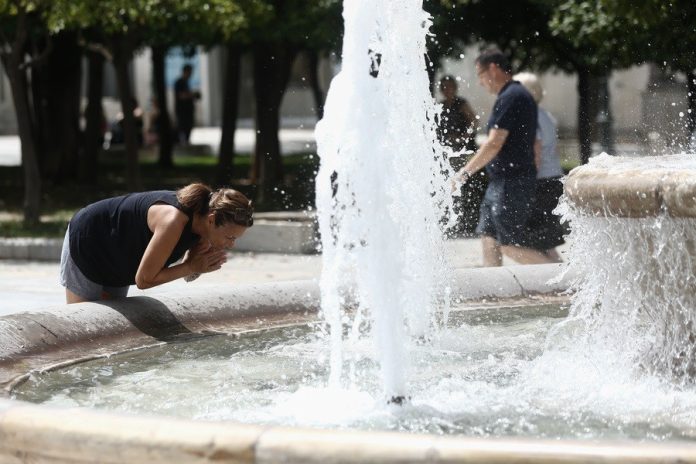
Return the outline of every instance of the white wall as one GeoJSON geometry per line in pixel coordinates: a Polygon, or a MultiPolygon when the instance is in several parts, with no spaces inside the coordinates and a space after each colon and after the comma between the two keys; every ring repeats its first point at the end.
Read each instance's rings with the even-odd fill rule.
{"type": "MultiPolygon", "coordinates": [[[[648,65],[644,65],[623,71],[614,72],[610,80],[611,105],[615,129],[624,130],[641,129],[643,119],[642,108],[643,96],[649,77],[648,65]]],[[[541,105],[555,116],[562,131],[573,133],[577,123],[577,108],[578,100],[576,76],[562,73],[544,73],[539,76],[546,93],[541,105]]],[[[481,127],[485,126],[495,97],[489,94],[479,85],[475,70],[474,61],[478,53],[478,47],[470,47],[460,60],[447,59],[443,64],[443,74],[451,74],[462,79],[459,83],[459,94],[468,99],[474,109],[481,116],[481,127]]]]}

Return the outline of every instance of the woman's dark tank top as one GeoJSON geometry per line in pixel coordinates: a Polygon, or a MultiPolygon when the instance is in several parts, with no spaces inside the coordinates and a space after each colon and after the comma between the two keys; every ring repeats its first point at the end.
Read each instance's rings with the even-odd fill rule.
{"type": "Polygon", "coordinates": [[[93,282],[106,286],[127,286],[135,283],[135,276],[145,251],[153,235],[147,224],[147,214],[150,207],[156,203],[171,205],[187,214],[189,219],[176,246],[167,261],[165,267],[170,265],[182,257],[186,251],[201,238],[191,232],[192,216],[184,210],[173,191],[150,191],[106,199],[89,205],[77,212],[70,222],[69,231],[69,243],[71,257],[82,273],[93,282]]]}

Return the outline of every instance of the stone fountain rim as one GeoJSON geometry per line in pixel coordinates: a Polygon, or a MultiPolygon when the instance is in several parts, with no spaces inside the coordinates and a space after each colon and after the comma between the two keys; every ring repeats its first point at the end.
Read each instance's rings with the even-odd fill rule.
{"type": "Polygon", "coordinates": [[[688,169],[658,165],[653,167],[637,166],[623,162],[631,159],[616,157],[616,164],[591,163],[574,168],[565,179],[564,190],[567,199],[581,214],[600,217],[638,219],[655,217],[664,215],[674,218],[696,218],[696,169],[688,169]]]}
{"type": "MultiPolygon", "coordinates": [[[[252,463],[291,462],[315,463],[346,462],[476,462],[480,463],[533,461],[538,462],[663,462],[666,457],[696,463],[696,445],[682,443],[640,444],[633,443],[560,441],[533,439],[477,439],[385,432],[366,432],[244,425],[231,422],[210,422],[151,416],[132,416],[80,408],[56,408],[0,398],[0,461],[33,458],[41,462],[82,462],[98,459],[102,462],[248,462],[252,463]]],[[[234,313],[248,323],[257,319],[279,321],[307,319],[316,308],[318,289],[316,282],[300,281],[232,288],[212,295],[173,295],[167,298],[132,298],[106,305],[92,303],[49,308],[24,320],[27,326],[14,332],[15,339],[8,338],[10,327],[18,328],[17,316],[0,318],[0,367],[8,363],[7,352],[15,353],[20,364],[45,356],[39,348],[54,350],[50,337],[63,338],[79,348],[89,341],[99,340],[99,323],[108,315],[114,330],[105,332],[108,339],[124,333],[133,336],[127,324],[150,332],[133,337],[139,342],[146,340],[156,344],[162,336],[190,336],[180,326],[201,331],[216,327],[214,319],[234,313]],[[154,307],[150,319],[134,317],[133,304],[154,307]],[[82,339],[63,325],[81,320],[87,337],[82,339]],[[167,330],[159,332],[148,323],[169,323],[167,330]],[[47,331],[32,337],[30,328],[47,331]],[[201,310],[201,302],[211,303],[210,309],[201,310]],[[25,346],[33,340],[37,347],[25,346]]],[[[567,289],[573,276],[568,275],[552,284],[548,280],[559,273],[558,265],[458,270],[451,294],[468,301],[521,299],[559,293],[567,289]]]]}

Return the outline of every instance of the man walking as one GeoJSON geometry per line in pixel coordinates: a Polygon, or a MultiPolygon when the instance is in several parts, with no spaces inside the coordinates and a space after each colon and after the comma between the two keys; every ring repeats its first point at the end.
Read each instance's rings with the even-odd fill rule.
{"type": "Polygon", "coordinates": [[[483,52],[475,61],[476,70],[480,84],[497,97],[487,126],[488,138],[469,161],[455,176],[454,180],[465,183],[484,166],[489,178],[489,184],[480,208],[479,222],[476,231],[482,237],[483,259],[484,266],[501,266],[503,254],[522,264],[538,264],[552,262],[547,256],[537,250],[525,246],[526,226],[533,205],[536,179],[533,149],[537,130],[537,106],[533,98],[520,83],[512,79],[512,70],[508,60],[498,49],[490,49],[483,52]]]}

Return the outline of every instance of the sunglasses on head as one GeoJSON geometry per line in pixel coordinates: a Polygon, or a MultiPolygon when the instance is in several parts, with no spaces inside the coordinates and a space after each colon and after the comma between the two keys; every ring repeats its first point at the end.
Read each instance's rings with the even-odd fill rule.
{"type": "Polygon", "coordinates": [[[232,218],[234,223],[247,227],[251,227],[253,224],[253,210],[244,208],[236,208],[232,214],[232,218]]]}

